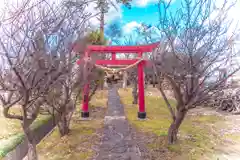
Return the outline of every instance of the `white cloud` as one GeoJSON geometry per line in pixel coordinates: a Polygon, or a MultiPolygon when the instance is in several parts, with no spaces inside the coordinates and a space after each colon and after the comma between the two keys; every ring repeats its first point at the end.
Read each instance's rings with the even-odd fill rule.
{"type": "Polygon", "coordinates": [[[234,7],[230,9],[232,10],[229,11],[229,19],[232,20],[232,24],[231,29],[232,31],[236,29],[235,28],[239,31],[237,32],[240,32],[240,1],[238,1],[234,7]]]}
{"type": "Polygon", "coordinates": [[[116,4],[116,8],[112,7],[111,7],[106,15],[106,21],[107,23],[117,19],[121,19],[122,17],[123,12],[121,8],[121,5],[120,4],[116,4]]]}
{"type": "MultiPolygon", "coordinates": [[[[151,4],[157,3],[160,1],[158,0],[133,0],[133,4],[138,7],[145,7],[151,4]]],[[[174,3],[175,1],[176,0],[172,0],[171,3],[174,3]]],[[[164,1],[168,2],[171,0],[166,0],[164,1]]]]}
{"type": "Polygon", "coordinates": [[[136,6],[140,7],[144,7],[152,3],[156,3],[159,1],[157,0],[135,0],[134,3],[136,6]]]}
{"type": "Polygon", "coordinates": [[[130,22],[123,26],[123,30],[125,34],[129,34],[133,32],[132,31],[137,27],[140,27],[141,25],[142,24],[135,22],[137,21],[134,21],[130,22]]]}

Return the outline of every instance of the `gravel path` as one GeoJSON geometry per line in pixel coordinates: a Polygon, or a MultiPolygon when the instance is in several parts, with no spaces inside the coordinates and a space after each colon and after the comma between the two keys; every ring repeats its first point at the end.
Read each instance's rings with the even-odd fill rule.
{"type": "Polygon", "coordinates": [[[133,138],[133,132],[124,114],[124,110],[123,106],[120,101],[120,98],[117,91],[117,88],[118,87],[114,86],[109,89],[108,96],[108,109],[107,113],[105,117],[105,121],[104,134],[100,148],[100,149],[99,153],[95,160],[142,160],[142,155],[141,150],[137,142],[133,138]]]}

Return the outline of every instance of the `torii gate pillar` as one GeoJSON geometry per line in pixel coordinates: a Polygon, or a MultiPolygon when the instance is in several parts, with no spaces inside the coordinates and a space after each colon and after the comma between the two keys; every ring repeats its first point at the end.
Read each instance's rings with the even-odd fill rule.
{"type": "MultiPolygon", "coordinates": [[[[144,119],[146,118],[145,103],[144,88],[144,63],[142,62],[141,61],[138,65],[138,95],[139,93],[138,97],[139,105],[138,118],[140,119],[144,119]]],[[[144,53],[140,52],[139,54],[139,58],[140,56],[142,59],[142,54],[144,53]]]]}
{"type": "MultiPolygon", "coordinates": [[[[81,113],[81,117],[84,118],[88,118],[89,116],[89,106],[88,108],[89,102],[89,93],[90,85],[88,81],[84,86],[83,93],[82,109],[81,113]]],[[[89,55],[88,51],[85,51],[85,57],[89,57],[89,55]]],[[[84,67],[84,71],[85,73],[87,69],[87,64],[85,64],[84,67]]],[[[87,75],[86,73],[84,74],[87,75]]]]}
{"type": "Polygon", "coordinates": [[[89,100],[89,83],[87,83],[87,85],[86,83],[84,87],[83,98],[82,106],[81,117],[84,118],[88,118],[89,116],[89,106],[88,108],[89,100]]]}

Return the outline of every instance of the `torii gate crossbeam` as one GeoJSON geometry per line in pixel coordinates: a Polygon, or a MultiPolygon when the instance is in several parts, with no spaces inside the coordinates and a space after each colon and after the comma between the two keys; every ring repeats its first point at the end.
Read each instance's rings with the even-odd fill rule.
{"type": "MultiPolygon", "coordinates": [[[[147,45],[133,46],[109,46],[91,45],[86,48],[85,53],[85,57],[90,57],[91,55],[92,54],[111,53],[113,59],[109,60],[98,60],[94,63],[96,64],[101,65],[129,65],[133,64],[138,61],[137,59],[133,60],[117,60],[116,57],[116,53],[134,53],[138,54],[138,58],[142,58],[144,52],[152,52],[159,44],[159,42],[147,45]]],[[[137,67],[138,69],[138,100],[139,104],[138,117],[140,119],[145,119],[146,117],[145,105],[144,86],[144,66],[146,61],[144,60],[140,62],[139,62],[137,67]]],[[[89,88],[89,84],[85,84],[84,89],[83,97],[82,110],[81,117],[85,118],[89,117],[88,98],[89,88]]],[[[78,44],[75,44],[74,51],[78,53],[78,44]]]]}

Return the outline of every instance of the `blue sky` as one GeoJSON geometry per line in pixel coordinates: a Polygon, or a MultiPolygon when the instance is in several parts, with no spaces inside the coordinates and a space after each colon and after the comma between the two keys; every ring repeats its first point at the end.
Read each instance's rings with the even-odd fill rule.
{"type": "MultiPolygon", "coordinates": [[[[158,23],[158,8],[157,3],[158,5],[158,0],[149,1],[145,0],[145,1],[145,5],[138,5],[133,3],[132,7],[131,9],[125,8],[127,7],[122,6],[122,14],[123,12],[122,19],[123,23],[129,23],[133,21],[135,21],[138,23],[145,22],[143,23],[152,24],[154,25],[158,23]]],[[[181,4],[179,0],[174,0],[176,1],[172,1],[172,7],[174,8],[181,4]]],[[[144,0],[142,0],[143,2],[144,0]]]]}
{"type": "MultiPolygon", "coordinates": [[[[115,9],[111,8],[110,9],[108,14],[107,12],[106,18],[107,24],[109,24],[113,21],[116,20],[121,22],[123,31],[125,35],[127,35],[131,34],[136,27],[139,27],[142,22],[146,24],[157,25],[159,17],[158,16],[158,8],[157,4],[159,0],[133,0],[132,7],[133,8],[129,9],[121,5],[117,6],[119,7],[117,11],[115,9]]],[[[240,15],[240,0],[236,0],[237,3],[235,7],[230,10],[229,14],[229,18],[234,20],[234,24],[235,26],[239,20],[240,22],[240,17],[235,15],[240,15]]],[[[181,6],[181,0],[172,0],[171,8],[173,13],[177,8],[181,6]]],[[[212,0],[217,2],[215,3],[220,6],[223,2],[225,0],[212,0]]],[[[234,0],[228,0],[229,4],[233,2],[234,0]]],[[[94,23],[98,23],[97,21],[93,20],[94,23]]]]}
{"type": "Polygon", "coordinates": [[[127,7],[122,7],[123,9],[123,13],[122,20],[124,24],[129,23],[133,21],[136,21],[138,23],[144,22],[146,23],[153,24],[157,22],[158,20],[158,8],[156,4],[151,4],[148,6],[144,7],[134,6],[130,9],[126,8],[127,7]]]}
{"type": "MultiPolygon", "coordinates": [[[[109,15],[110,17],[116,14],[116,17],[114,18],[107,19],[108,23],[106,24],[110,24],[112,20],[113,21],[115,20],[120,21],[121,25],[122,25],[123,35],[125,36],[129,36],[129,35],[133,36],[133,32],[135,28],[140,26],[141,22],[142,23],[148,24],[154,26],[158,24],[158,18],[159,20],[158,11],[158,0],[133,0],[131,9],[128,8],[122,5],[120,6],[118,11],[115,11],[115,12],[110,9],[110,13],[107,14],[107,18],[109,15]]],[[[177,6],[180,1],[173,1],[172,6],[177,6]]]]}

